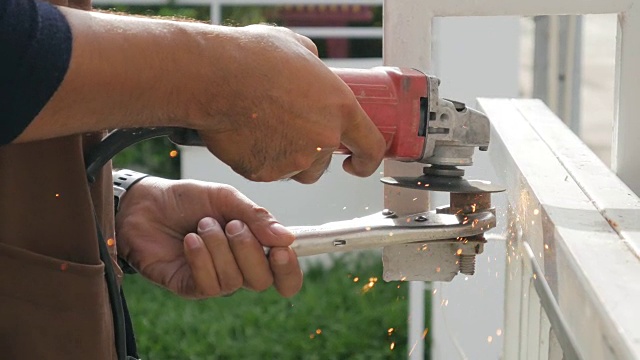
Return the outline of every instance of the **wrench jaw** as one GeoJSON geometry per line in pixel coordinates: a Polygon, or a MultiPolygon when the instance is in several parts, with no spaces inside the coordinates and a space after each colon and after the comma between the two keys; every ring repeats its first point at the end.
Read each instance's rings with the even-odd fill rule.
{"type": "Polygon", "coordinates": [[[450,193],[450,205],[436,209],[436,214],[447,214],[459,216],[462,225],[470,224],[477,233],[469,236],[459,236],[431,242],[425,242],[388,246],[383,249],[383,280],[388,281],[452,281],[457,274],[474,275],[476,255],[483,253],[485,243],[484,232],[489,230],[495,226],[495,209],[491,207],[491,193],[450,193]],[[477,214],[492,214],[493,221],[489,226],[477,220],[477,214]]]}

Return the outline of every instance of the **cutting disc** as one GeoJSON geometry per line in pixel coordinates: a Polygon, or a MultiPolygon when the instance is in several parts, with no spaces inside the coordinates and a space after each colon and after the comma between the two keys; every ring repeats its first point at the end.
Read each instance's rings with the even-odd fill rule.
{"type": "Polygon", "coordinates": [[[505,191],[505,188],[494,184],[488,181],[478,180],[467,180],[461,177],[434,176],[432,175],[423,175],[418,177],[385,177],[381,179],[382,182],[389,185],[413,189],[457,193],[492,193],[505,191]]]}

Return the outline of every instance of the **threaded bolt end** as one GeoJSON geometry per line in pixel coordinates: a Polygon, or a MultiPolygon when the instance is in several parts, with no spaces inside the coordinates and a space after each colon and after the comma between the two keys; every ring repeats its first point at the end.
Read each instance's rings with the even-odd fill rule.
{"type": "Polygon", "coordinates": [[[475,264],[476,256],[474,255],[460,255],[460,273],[467,275],[474,275],[475,271],[475,264]]]}

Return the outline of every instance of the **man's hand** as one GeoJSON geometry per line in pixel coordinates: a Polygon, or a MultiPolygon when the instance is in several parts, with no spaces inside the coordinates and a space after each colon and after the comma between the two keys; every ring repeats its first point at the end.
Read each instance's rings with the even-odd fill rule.
{"type": "Polygon", "coordinates": [[[250,26],[243,28],[228,29],[228,38],[215,47],[204,44],[202,53],[211,52],[211,56],[204,56],[202,60],[218,57],[221,51],[225,54],[224,61],[194,67],[194,78],[198,75],[210,78],[209,82],[190,83],[191,118],[200,125],[196,128],[212,153],[248,179],[256,181],[271,181],[290,177],[302,183],[313,183],[321,176],[331,160],[332,153],[343,143],[353,154],[342,164],[345,170],[353,175],[369,176],[377,169],[386,149],[383,137],[360,106],[350,88],[317,57],[317,49],[309,39],[282,28],[267,26],[250,26]],[[209,130],[212,118],[218,126],[214,131],[209,130]]]}
{"type": "Polygon", "coordinates": [[[358,176],[369,176],[377,169],[387,148],[383,137],[358,103],[350,88],[318,58],[315,45],[307,38],[283,28],[259,25],[237,28],[113,15],[61,8],[71,27],[73,35],[73,50],[68,72],[57,91],[33,122],[16,141],[21,142],[115,128],[164,126],[184,127],[197,130],[211,152],[246,178],[256,181],[271,181],[289,177],[303,183],[314,183],[328,166],[333,151],[343,144],[353,153],[343,164],[345,171],[358,176]]]}
{"type": "Polygon", "coordinates": [[[121,207],[116,217],[116,228],[118,252],[144,276],[153,281],[184,297],[193,298],[203,298],[230,294],[242,287],[260,292],[273,285],[281,295],[288,297],[298,292],[302,284],[302,275],[295,253],[288,247],[295,238],[286,228],[278,223],[268,211],[256,205],[232,187],[225,185],[192,181],[174,181],[157,178],[145,178],[133,187],[122,200],[121,207]],[[269,257],[265,256],[263,246],[272,247],[269,257]]]}

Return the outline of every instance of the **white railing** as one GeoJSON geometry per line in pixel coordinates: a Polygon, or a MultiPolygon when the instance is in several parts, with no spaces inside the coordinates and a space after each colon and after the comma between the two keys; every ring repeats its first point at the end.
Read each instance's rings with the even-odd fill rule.
{"type": "MultiPolygon", "coordinates": [[[[591,358],[595,359],[638,358],[637,339],[640,335],[636,320],[639,314],[634,308],[640,297],[636,284],[626,285],[627,281],[619,281],[639,274],[638,257],[627,245],[634,242],[622,239],[612,226],[620,222],[603,215],[621,207],[635,221],[639,220],[638,210],[626,209],[637,206],[637,199],[602,212],[596,207],[586,212],[590,217],[579,220],[583,213],[570,211],[575,204],[567,199],[569,205],[553,202],[566,193],[555,191],[555,198],[549,194],[537,208],[543,215],[537,221],[524,216],[531,200],[519,198],[520,190],[529,185],[529,177],[540,180],[525,193],[537,195],[539,191],[567,190],[564,181],[577,184],[580,179],[598,174],[568,175],[559,180],[542,176],[560,173],[563,168],[552,155],[544,157],[547,161],[532,163],[538,156],[537,149],[527,144],[537,138],[530,125],[519,127],[506,121],[523,116],[506,102],[488,110],[489,103],[484,103],[492,121],[503,116],[502,128],[513,129],[515,142],[500,150],[507,156],[516,151],[522,152],[528,172],[518,176],[520,167],[502,168],[498,175],[517,178],[519,182],[509,182],[510,203],[519,215],[510,219],[515,225],[517,237],[509,239],[514,248],[507,258],[505,329],[497,329],[504,337],[504,359],[530,359],[591,358]],[[541,262],[537,257],[530,259],[528,255],[544,255],[544,240],[554,239],[552,252],[547,252],[548,262],[541,262]],[[555,204],[556,211],[551,211],[549,204],[555,204]],[[558,280],[550,284],[549,277],[558,280]],[[519,137],[518,133],[532,136],[519,137]]],[[[523,16],[610,13],[619,14],[617,65],[615,77],[616,86],[613,149],[613,169],[632,190],[628,190],[620,180],[604,183],[609,187],[580,192],[582,184],[575,186],[573,195],[581,198],[585,206],[598,199],[607,203],[617,198],[612,192],[630,194],[640,191],[640,163],[636,157],[640,147],[637,137],[640,132],[640,122],[635,119],[635,104],[640,103],[640,82],[635,74],[640,54],[640,10],[634,0],[595,1],[567,0],[512,1],[508,0],[462,0],[458,1],[420,0],[395,1],[387,0],[385,4],[385,64],[407,66],[431,71],[440,64],[432,64],[431,44],[433,19],[439,17],[478,16],[523,16]]],[[[458,299],[465,307],[480,313],[473,298],[458,299]]],[[[483,348],[476,346],[466,353],[473,358],[483,358],[483,348]]],[[[626,232],[637,231],[637,225],[627,223],[626,232]]],[[[471,343],[476,339],[470,337],[459,339],[459,343],[471,343]]],[[[437,358],[449,359],[456,355],[453,351],[437,358]]],[[[602,165],[597,170],[610,175],[609,171],[602,165]]],[[[444,323],[438,331],[451,331],[444,323]]],[[[467,324],[459,323],[452,325],[464,329],[467,324]]],[[[459,358],[466,358],[464,351],[458,351],[459,358]]],[[[592,163],[601,164],[592,154],[592,163]]],[[[462,320],[473,323],[473,316],[462,320]]],[[[588,150],[574,155],[591,154],[588,150]]],[[[567,130],[557,134],[572,135],[567,130]]],[[[485,348],[492,338],[488,335],[485,348]]],[[[441,305],[433,302],[434,309],[441,305]]]]}
{"type": "MultiPolygon", "coordinates": [[[[621,179],[636,193],[640,193],[640,163],[635,156],[640,150],[640,144],[637,140],[637,134],[640,134],[640,121],[636,121],[636,106],[640,99],[640,82],[637,77],[637,65],[640,59],[640,6],[632,6],[638,1],[634,0],[584,1],[580,0],[531,0],[527,1],[493,0],[476,1],[472,0],[448,1],[430,0],[426,1],[413,0],[397,2],[398,11],[407,10],[420,5],[430,20],[436,17],[459,16],[504,16],[508,15],[525,16],[574,14],[576,15],[613,13],[618,14],[618,47],[616,63],[616,97],[615,102],[613,151],[612,167],[621,179]]],[[[430,51],[424,56],[430,59],[430,51]]],[[[424,23],[422,27],[431,27],[424,23]]],[[[386,5],[395,3],[387,1],[386,5]]]]}
{"type": "Polygon", "coordinates": [[[481,99],[480,104],[492,122],[492,157],[498,172],[503,174],[510,206],[509,216],[505,313],[505,359],[640,359],[640,312],[637,307],[640,296],[640,199],[617,177],[539,100],[481,99]]]}

